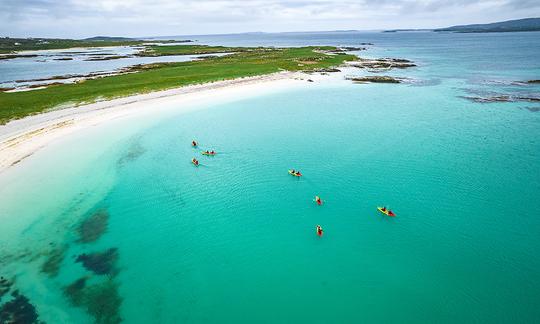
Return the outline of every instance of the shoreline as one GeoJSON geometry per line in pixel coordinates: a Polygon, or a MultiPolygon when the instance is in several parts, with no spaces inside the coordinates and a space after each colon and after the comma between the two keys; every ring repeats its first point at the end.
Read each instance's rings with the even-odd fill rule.
{"type": "Polygon", "coordinates": [[[4,125],[0,125],[0,173],[4,172],[53,142],[74,132],[92,127],[120,117],[141,113],[149,108],[164,105],[178,105],[178,112],[187,109],[181,106],[192,103],[202,104],[235,98],[242,98],[260,94],[274,90],[286,89],[293,85],[305,84],[306,80],[325,76],[311,75],[300,72],[281,72],[272,74],[206,83],[153,92],[72,107],[63,108],[11,121],[4,125]]]}

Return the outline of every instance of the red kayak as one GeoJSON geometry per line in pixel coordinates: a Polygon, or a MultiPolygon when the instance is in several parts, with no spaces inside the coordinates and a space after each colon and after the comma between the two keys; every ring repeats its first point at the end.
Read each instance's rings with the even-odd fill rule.
{"type": "Polygon", "coordinates": [[[319,225],[317,225],[316,228],[316,232],[319,237],[322,237],[323,235],[323,230],[321,226],[319,225]]]}

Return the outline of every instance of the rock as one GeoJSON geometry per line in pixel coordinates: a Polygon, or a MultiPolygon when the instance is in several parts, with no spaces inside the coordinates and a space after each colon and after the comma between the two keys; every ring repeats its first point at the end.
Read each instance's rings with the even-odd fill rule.
{"type": "Polygon", "coordinates": [[[517,95],[497,94],[498,95],[482,96],[462,96],[460,97],[469,100],[473,102],[482,103],[508,102],[518,102],[522,101],[527,102],[540,102],[540,96],[536,96],[532,95],[528,96],[521,95],[517,95]]]}
{"type": "Polygon", "coordinates": [[[361,43],[359,44],[361,45],[375,45],[373,43],[365,42],[361,43]]]}
{"type": "Polygon", "coordinates": [[[311,79],[307,79],[307,82],[315,82],[311,79]]]}
{"type": "Polygon", "coordinates": [[[54,60],[59,61],[64,61],[73,60],[73,58],[69,57],[63,57],[59,58],[52,59],[54,60]]]}
{"type": "Polygon", "coordinates": [[[367,50],[367,48],[363,47],[340,47],[338,48],[342,50],[343,51],[358,51],[367,50]]]}
{"type": "Polygon", "coordinates": [[[38,57],[38,55],[36,54],[9,54],[7,55],[0,55],[0,60],[4,60],[18,58],[29,58],[38,57]]]}
{"type": "Polygon", "coordinates": [[[414,67],[417,65],[406,59],[384,58],[377,59],[362,59],[348,63],[350,64],[348,65],[359,68],[378,69],[404,68],[414,67]]]}
{"type": "Polygon", "coordinates": [[[538,80],[528,80],[527,83],[532,84],[540,84],[540,79],[538,80]]]}
{"type": "Polygon", "coordinates": [[[356,77],[346,78],[349,80],[359,83],[402,83],[401,79],[389,76],[366,76],[362,77],[356,77]]]}
{"type": "Polygon", "coordinates": [[[109,56],[97,56],[86,59],[83,61],[100,61],[113,60],[117,59],[128,58],[132,56],[124,55],[111,55],[109,56]]]}
{"type": "Polygon", "coordinates": [[[336,68],[322,68],[313,70],[314,72],[318,72],[333,73],[340,72],[342,71],[336,68]]]}

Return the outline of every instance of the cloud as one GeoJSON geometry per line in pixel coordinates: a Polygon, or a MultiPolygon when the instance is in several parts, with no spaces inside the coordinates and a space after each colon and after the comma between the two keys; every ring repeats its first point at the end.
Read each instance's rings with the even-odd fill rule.
{"type": "Polygon", "coordinates": [[[0,0],[0,29],[6,34],[14,36],[38,36],[83,37],[99,34],[135,36],[154,35],[171,35],[257,31],[323,30],[346,29],[425,28],[468,23],[478,23],[540,15],[540,2],[536,0],[376,0],[238,0],[156,0],[151,2],[140,0],[0,0]]]}

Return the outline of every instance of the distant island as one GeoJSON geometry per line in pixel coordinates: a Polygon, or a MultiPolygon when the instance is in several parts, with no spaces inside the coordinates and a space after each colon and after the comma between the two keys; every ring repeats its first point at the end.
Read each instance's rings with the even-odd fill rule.
{"type": "Polygon", "coordinates": [[[524,18],[526,19],[511,20],[507,21],[484,24],[479,24],[461,25],[444,28],[434,29],[434,31],[439,32],[448,32],[471,33],[501,32],[512,32],[535,31],[540,31],[540,18],[524,18]]]}
{"type": "MultiPolygon", "coordinates": [[[[117,46],[133,46],[142,45],[148,42],[148,40],[142,39],[119,37],[96,36],[94,37],[83,39],[67,39],[45,38],[20,38],[0,37],[0,54],[14,53],[20,51],[40,50],[61,49],[77,48],[79,47],[83,48],[117,46]]],[[[180,43],[191,42],[191,40],[160,40],[159,43],[180,43]]]]}

